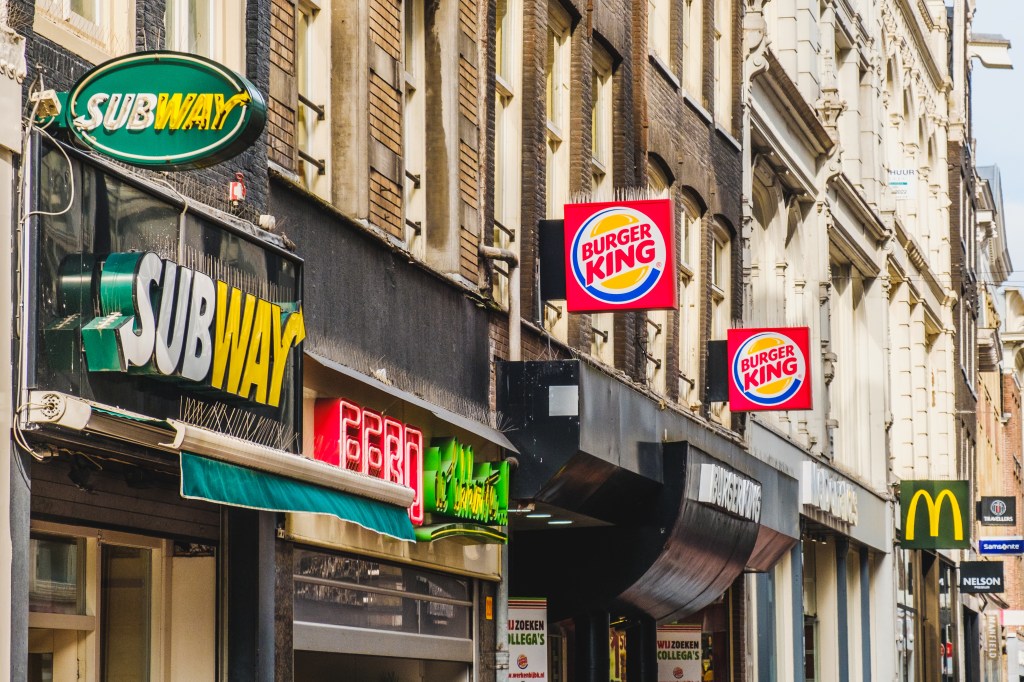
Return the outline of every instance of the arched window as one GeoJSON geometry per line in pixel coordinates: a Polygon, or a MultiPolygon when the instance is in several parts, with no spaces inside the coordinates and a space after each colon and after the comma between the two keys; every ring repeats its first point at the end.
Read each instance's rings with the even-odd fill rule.
{"type": "Polygon", "coordinates": [[[679,242],[678,246],[679,260],[678,300],[679,308],[676,315],[676,332],[678,359],[678,388],[679,402],[686,407],[695,408],[700,405],[699,376],[700,302],[700,253],[703,207],[696,194],[683,189],[678,204],[679,242]]]}
{"type": "MultiPolygon", "coordinates": [[[[667,390],[668,364],[669,311],[649,311],[646,316],[645,358],[646,366],[645,375],[649,386],[655,391],[664,394],[667,390]]],[[[672,177],[661,159],[651,154],[648,164],[649,195],[653,198],[670,198],[671,194],[672,177]]]]}

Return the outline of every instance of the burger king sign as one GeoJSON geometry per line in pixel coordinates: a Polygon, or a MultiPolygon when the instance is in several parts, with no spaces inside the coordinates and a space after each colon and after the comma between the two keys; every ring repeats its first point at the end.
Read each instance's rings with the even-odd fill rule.
{"type": "Polygon", "coordinates": [[[565,205],[565,244],[568,263],[566,270],[566,298],[568,312],[591,312],[677,308],[673,253],[672,200],[659,199],[622,202],[571,204],[565,205]]]}
{"type": "Polygon", "coordinates": [[[804,327],[763,329],[728,329],[729,406],[732,411],[803,410],[812,408],[809,361],[809,329],[804,327]]]}

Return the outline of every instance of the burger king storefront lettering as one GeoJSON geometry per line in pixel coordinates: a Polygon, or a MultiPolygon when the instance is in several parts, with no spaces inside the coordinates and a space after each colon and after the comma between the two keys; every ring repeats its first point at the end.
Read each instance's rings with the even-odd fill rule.
{"type": "Polygon", "coordinates": [[[805,410],[812,408],[809,359],[809,329],[805,327],[786,328],[729,329],[727,342],[729,406],[732,411],[805,410]]]}
{"type": "Polygon", "coordinates": [[[566,270],[566,300],[568,312],[593,312],[677,308],[674,272],[672,202],[667,199],[623,202],[569,204],[565,206],[565,247],[568,263],[566,270]]]}

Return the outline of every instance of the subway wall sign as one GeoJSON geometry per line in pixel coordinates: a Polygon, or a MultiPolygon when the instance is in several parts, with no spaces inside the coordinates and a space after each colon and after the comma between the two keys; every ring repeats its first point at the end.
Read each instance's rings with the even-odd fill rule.
{"type": "Polygon", "coordinates": [[[253,143],[263,131],[266,119],[266,101],[251,82],[217,62],[194,55],[167,51],[145,51],[110,60],[87,72],[68,93],[63,122],[84,143],[98,152],[128,164],[162,170],[184,170],[210,166],[235,156],[253,143]]]}
{"type": "Polygon", "coordinates": [[[89,372],[124,372],[200,383],[246,400],[278,408],[290,353],[305,337],[304,317],[297,304],[273,303],[149,252],[111,253],[103,263],[99,281],[100,314],[82,327],[82,340],[89,372]]]}
{"type": "Polygon", "coordinates": [[[673,212],[671,199],[569,204],[564,206],[566,267],[566,304],[568,312],[592,312],[678,308],[673,252],[673,212]]]}
{"type": "Polygon", "coordinates": [[[729,406],[732,411],[805,410],[812,408],[809,356],[809,328],[805,327],[781,328],[729,329],[727,335],[727,352],[729,372],[729,406]]]}

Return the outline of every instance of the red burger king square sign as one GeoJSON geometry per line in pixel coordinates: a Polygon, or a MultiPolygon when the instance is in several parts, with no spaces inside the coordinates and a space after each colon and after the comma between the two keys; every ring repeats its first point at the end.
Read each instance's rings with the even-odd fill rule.
{"type": "Polygon", "coordinates": [[[677,308],[677,302],[673,252],[673,207],[670,199],[574,204],[565,205],[566,288],[567,310],[571,312],[594,312],[677,308]]]}
{"type": "Polygon", "coordinates": [[[727,348],[729,375],[729,406],[732,411],[802,410],[812,409],[809,356],[809,329],[805,327],[786,328],[728,329],[727,348]]]}

